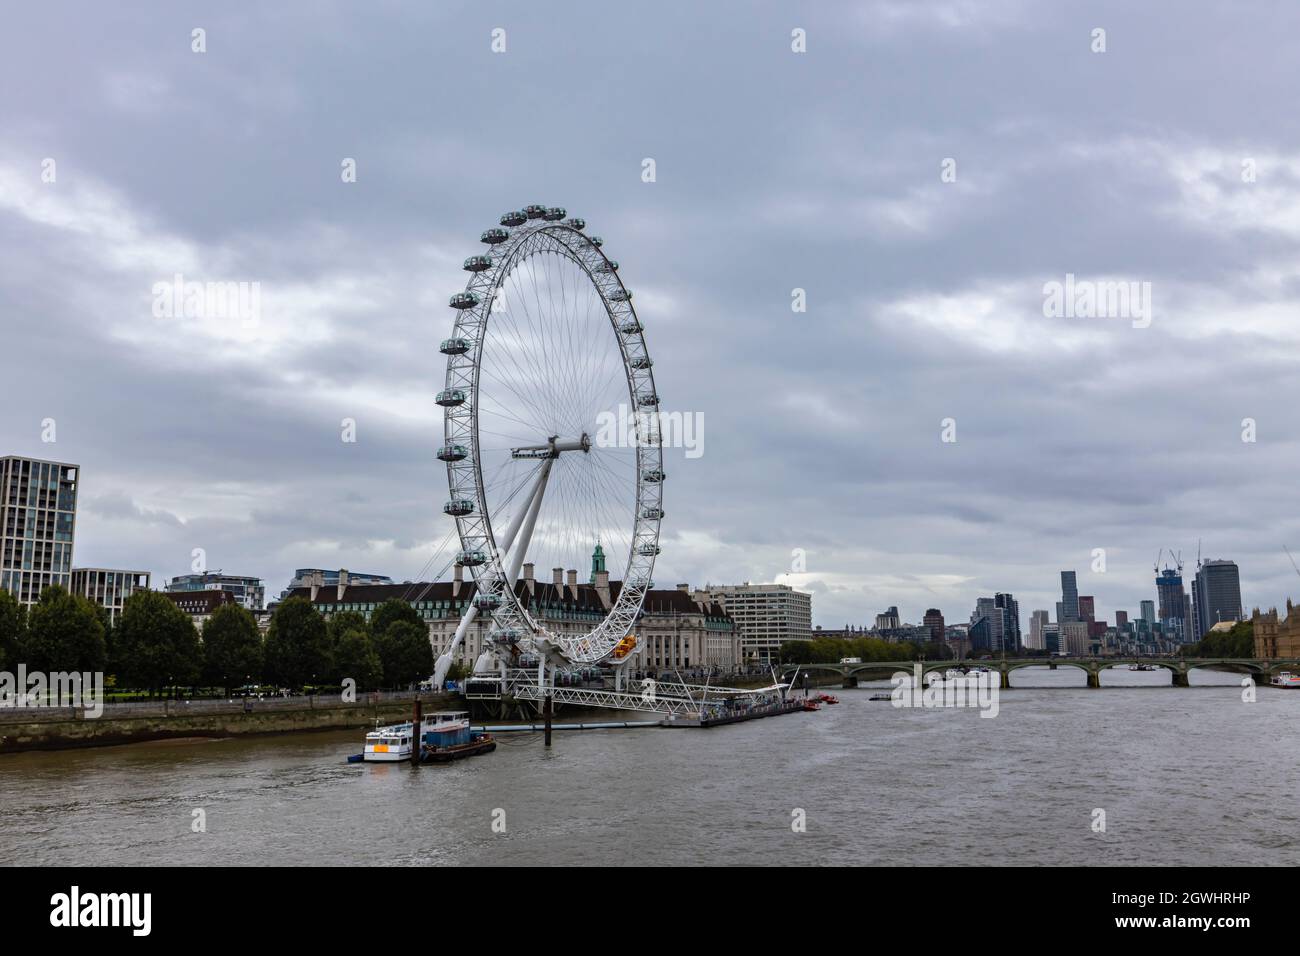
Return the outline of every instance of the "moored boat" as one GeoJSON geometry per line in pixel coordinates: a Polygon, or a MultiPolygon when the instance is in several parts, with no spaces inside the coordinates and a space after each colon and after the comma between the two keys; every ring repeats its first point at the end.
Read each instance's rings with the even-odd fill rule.
{"type": "Polygon", "coordinates": [[[1270,683],[1274,686],[1293,688],[1300,688],[1300,676],[1289,671],[1281,671],[1272,677],[1270,683]]]}
{"type": "MultiPolygon", "coordinates": [[[[379,727],[367,733],[363,752],[359,757],[362,762],[398,762],[411,759],[417,744],[412,721],[379,727]]],[[[470,742],[471,736],[468,711],[440,711],[428,714],[422,719],[419,743],[422,760],[426,744],[438,748],[470,742]]],[[[357,762],[350,757],[350,762],[357,762]]]]}
{"type": "Polygon", "coordinates": [[[494,736],[485,732],[471,730],[468,711],[442,711],[430,715],[430,720],[426,720],[420,743],[420,762],[446,762],[493,751],[496,747],[494,736]]]}
{"type": "Polygon", "coordinates": [[[378,726],[366,734],[363,752],[360,756],[363,762],[397,762],[410,759],[413,752],[412,721],[401,724],[378,726]]]}

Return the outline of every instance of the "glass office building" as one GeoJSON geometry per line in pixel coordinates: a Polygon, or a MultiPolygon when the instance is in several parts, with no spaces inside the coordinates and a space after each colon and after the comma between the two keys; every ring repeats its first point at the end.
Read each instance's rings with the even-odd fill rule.
{"type": "Polygon", "coordinates": [[[15,456],[0,457],[0,585],[24,605],[36,604],[44,588],[57,584],[70,589],[75,528],[79,465],[15,456]]]}

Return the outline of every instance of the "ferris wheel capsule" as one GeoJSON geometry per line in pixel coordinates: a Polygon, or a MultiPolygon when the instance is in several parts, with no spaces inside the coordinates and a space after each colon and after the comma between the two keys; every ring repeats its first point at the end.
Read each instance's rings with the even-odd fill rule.
{"type": "Polygon", "coordinates": [[[492,260],[490,256],[478,255],[468,257],[463,264],[464,270],[472,272],[481,272],[491,268],[492,264],[492,260]]]}
{"type": "Polygon", "coordinates": [[[453,499],[444,505],[443,510],[445,514],[455,517],[462,517],[473,513],[474,509],[474,501],[467,499],[453,499]]]}
{"type": "Polygon", "coordinates": [[[575,217],[567,220],[565,224],[576,230],[584,230],[586,225],[585,220],[575,217]]]}
{"type": "Polygon", "coordinates": [[[567,216],[567,211],[561,207],[550,207],[542,217],[547,221],[553,222],[562,220],[567,216]]]}
{"type": "Polygon", "coordinates": [[[641,355],[630,359],[628,364],[634,369],[641,370],[650,369],[653,365],[653,361],[648,355],[641,355]]]}
{"type": "Polygon", "coordinates": [[[488,558],[482,550],[473,549],[475,550],[462,550],[458,555],[456,563],[471,568],[481,566],[487,563],[488,558]]]}
{"type": "Polygon", "coordinates": [[[443,354],[450,355],[459,355],[464,354],[469,351],[473,344],[468,339],[456,337],[443,340],[440,346],[440,350],[443,354]]]}
{"type": "Polygon", "coordinates": [[[464,404],[467,399],[466,391],[456,388],[442,390],[437,394],[436,399],[437,404],[446,407],[456,407],[464,404]]]}
{"type": "Polygon", "coordinates": [[[528,219],[535,219],[544,218],[549,208],[540,204],[533,204],[525,207],[524,212],[528,219]]]}
{"type": "Polygon", "coordinates": [[[481,298],[477,293],[471,292],[461,292],[452,295],[449,301],[450,307],[463,310],[473,308],[480,304],[481,298]]]}
{"type": "Polygon", "coordinates": [[[643,332],[643,327],[637,318],[633,317],[619,325],[618,331],[625,335],[634,335],[643,332]]]}
{"type": "Polygon", "coordinates": [[[442,445],[437,452],[437,458],[445,462],[454,462],[463,460],[468,457],[468,449],[462,445],[442,445]]]}
{"type": "Polygon", "coordinates": [[[528,217],[523,211],[511,211],[502,215],[499,221],[502,226],[515,227],[522,225],[527,221],[528,217]]]}
{"type": "Polygon", "coordinates": [[[494,227],[484,231],[481,235],[481,241],[488,244],[497,244],[505,242],[509,237],[509,233],[504,229],[494,227]]]}
{"type": "Polygon", "coordinates": [[[620,288],[613,291],[609,294],[610,300],[617,302],[623,302],[630,301],[634,294],[629,290],[620,288]]]}

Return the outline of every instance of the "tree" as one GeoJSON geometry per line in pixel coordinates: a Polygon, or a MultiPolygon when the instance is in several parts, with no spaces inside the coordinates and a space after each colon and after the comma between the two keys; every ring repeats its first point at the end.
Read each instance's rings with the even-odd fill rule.
{"type": "Polygon", "coordinates": [[[386,686],[402,686],[417,682],[432,674],[435,663],[427,628],[422,622],[414,623],[408,620],[398,620],[376,635],[374,643],[383,667],[383,679],[386,686]]]}
{"type": "Polygon", "coordinates": [[[353,628],[341,634],[334,646],[334,661],[335,675],[340,683],[349,678],[356,682],[356,689],[364,691],[376,689],[382,681],[383,669],[381,661],[368,634],[363,630],[353,628]]]}
{"type": "Polygon", "coordinates": [[[370,621],[370,633],[375,638],[379,637],[395,624],[399,622],[406,622],[424,628],[425,624],[416,610],[407,602],[394,598],[386,601],[373,611],[370,621]]]}
{"type": "Polygon", "coordinates": [[[324,619],[307,598],[293,597],[283,602],[273,615],[266,639],[264,674],[277,685],[297,689],[312,681],[329,676],[332,668],[328,633],[324,619]]]}
{"type": "Polygon", "coordinates": [[[0,589],[0,668],[14,670],[21,659],[20,650],[24,642],[25,618],[24,607],[6,590],[0,589]]]}
{"type": "Polygon", "coordinates": [[[204,681],[223,687],[228,695],[233,686],[261,680],[264,656],[262,637],[253,615],[240,605],[231,603],[220,606],[203,625],[202,633],[204,656],[204,681]]]}
{"type": "Polygon", "coordinates": [[[1255,654],[1253,628],[1253,622],[1248,620],[1238,622],[1227,632],[1209,632],[1198,642],[1188,647],[1184,656],[1203,658],[1211,657],[1232,658],[1253,658],[1255,654]]]}
{"type": "Polygon", "coordinates": [[[189,616],[164,594],[153,591],[136,591],[126,599],[114,636],[115,664],[119,680],[126,685],[155,691],[164,687],[193,685],[198,681],[202,667],[202,651],[197,631],[189,616]]]}
{"type": "Polygon", "coordinates": [[[458,681],[462,680],[470,676],[471,670],[467,664],[456,661],[449,666],[446,676],[446,680],[458,681]]]}
{"type": "Polygon", "coordinates": [[[26,636],[21,652],[28,667],[34,670],[49,672],[66,671],[103,671],[107,657],[104,634],[95,605],[83,598],[71,594],[61,586],[55,585],[44,589],[38,602],[29,612],[26,636]]]}
{"type": "Polygon", "coordinates": [[[354,630],[360,631],[368,636],[371,634],[371,628],[363,614],[356,611],[342,611],[334,614],[327,620],[327,627],[332,644],[336,644],[341,637],[349,631],[354,630]]]}

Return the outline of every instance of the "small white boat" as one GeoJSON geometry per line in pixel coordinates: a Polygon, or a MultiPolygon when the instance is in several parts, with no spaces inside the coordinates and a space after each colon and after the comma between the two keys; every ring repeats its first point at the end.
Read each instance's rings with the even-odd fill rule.
{"type": "Polygon", "coordinates": [[[366,762],[395,762],[404,760],[409,761],[413,752],[412,722],[401,724],[378,727],[367,733],[362,758],[366,762]]]}
{"type": "Polygon", "coordinates": [[[1282,671],[1271,678],[1271,684],[1275,686],[1300,688],[1300,675],[1293,674],[1289,671],[1282,671]]]}

